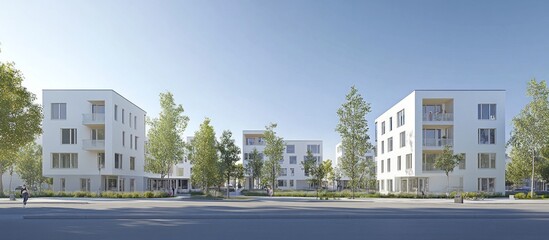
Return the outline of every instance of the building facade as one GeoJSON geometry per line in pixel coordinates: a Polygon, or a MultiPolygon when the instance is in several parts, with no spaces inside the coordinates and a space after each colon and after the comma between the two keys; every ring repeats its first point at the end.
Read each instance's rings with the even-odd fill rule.
{"type": "MultiPolygon", "coordinates": [[[[286,145],[283,156],[283,159],[280,160],[281,170],[277,179],[277,188],[282,189],[309,189],[310,186],[308,181],[309,177],[306,173],[302,163],[307,155],[307,151],[311,151],[318,164],[322,163],[322,140],[284,140],[284,144],[286,145]]],[[[246,170],[250,158],[250,154],[255,148],[263,158],[263,152],[265,148],[264,130],[245,130],[243,133],[243,143],[242,147],[243,157],[243,165],[246,170]]],[[[246,177],[244,188],[249,189],[263,185],[256,180],[254,185],[249,173],[245,173],[246,177]]]]}
{"type": "Polygon", "coordinates": [[[377,178],[380,192],[384,193],[399,192],[424,193],[440,193],[456,191],[479,192],[492,192],[505,193],[505,91],[501,90],[418,90],[413,92],[377,118],[375,122],[377,178]],[[446,145],[450,146],[455,154],[464,154],[465,158],[449,175],[449,182],[444,172],[434,167],[434,161],[446,145]]]}
{"type": "Polygon", "coordinates": [[[43,172],[44,176],[53,178],[53,191],[59,191],[143,191],[146,187],[144,168],[144,149],[146,112],[113,90],[43,90],[43,103],[44,113],[42,145],[43,149],[43,172]]]}
{"type": "MultiPolygon", "coordinates": [[[[336,174],[336,180],[334,183],[330,183],[333,189],[342,190],[340,189],[349,188],[349,177],[345,175],[343,171],[341,170],[340,163],[344,154],[344,150],[341,142],[336,145],[336,149],[335,158],[332,162],[332,165],[336,174]]],[[[365,153],[365,155],[360,159],[367,162],[367,166],[373,165],[374,169],[367,169],[365,173],[366,177],[370,178],[375,181],[375,172],[376,174],[374,158],[375,156],[374,150],[370,150],[365,153]],[[373,174],[367,174],[371,172],[373,174]]],[[[360,188],[363,188],[368,191],[373,191],[377,189],[371,188],[368,184],[361,184],[360,188]]]]}

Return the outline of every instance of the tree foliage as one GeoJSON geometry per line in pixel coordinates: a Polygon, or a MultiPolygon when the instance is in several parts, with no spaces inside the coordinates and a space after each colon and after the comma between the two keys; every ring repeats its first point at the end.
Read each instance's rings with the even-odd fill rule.
{"type": "Polygon", "coordinates": [[[246,170],[248,174],[251,178],[252,184],[252,188],[256,188],[255,184],[257,180],[261,179],[262,175],[263,164],[264,164],[262,155],[255,147],[251,153],[250,153],[249,157],[249,161],[246,167],[246,170]]]}
{"type": "Polygon", "coordinates": [[[40,188],[41,186],[46,180],[42,173],[42,147],[34,142],[31,142],[20,149],[17,158],[16,166],[15,170],[22,180],[24,180],[27,185],[32,188],[35,187],[40,188]]]}
{"type": "Polygon", "coordinates": [[[236,162],[240,159],[240,155],[241,151],[239,147],[235,144],[235,140],[232,137],[232,133],[228,130],[223,132],[218,145],[219,154],[220,162],[220,169],[221,173],[227,182],[227,198],[229,198],[229,186],[231,177],[235,176],[237,168],[236,162]]]}
{"type": "Polygon", "coordinates": [[[339,117],[339,123],[337,124],[336,131],[339,132],[342,139],[342,148],[344,152],[341,158],[340,167],[344,174],[348,176],[352,194],[351,195],[354,199],[354,194],[359,184],[360,170],[361,159],[372,146],[368,141],[369,137],[367,133],[368,129],[366,114],[370,112],[370,104],[365,102],[363,98],[358,92],[358,91],[353,85],[350,91],[346,96],[346,102],[338,109],[337,113],[339,117]]]}
{"type": "Polygon", "coordinates": [[[283,138],[277,136],[275,130],[278,124],[272,123],[268,126],[266,126],[266,130],[264,134],[265,141],[266,145],[264,151],[264,153],[267,159],[264,163],[262,176],[266,183],[270,183],[273,190],[273,194],[277,186],[276,181],[281,167],[279,161],[283,159],[283,155],[285,147],[284,143],[283,138]]]}
{"type": "Polygon", "coordinates": [[[195,133],[195,137],[191,142],[191,150],[189,158],[193,167],[191,178],[192,183],[201,187],[205,193],[209,193],[210,187],[219,185],[223,181],[220,169],[221,164],[219,164],[218,159],[217,144],[215,136],[215,132],[213,128],[210,124],[210,121],[207,117],[200,126],[200,130],[195,133]]]}
{"type": "Polygon", "coordinates": [[[540,166],[544,166],[546,159],[542,154],[542,150],[549,145],[549,109],[549,91],[545,81],[538,82],[534,79],[528,83],[527,95],[533,99],[521,110],[518,116],[513,118],[513,128],[508,145],[512,146],[511,153],[512,160],[507,169],[508,179],[518,183],[518,178],[526,176],[526,170],[523,166],[529,166],[532,187],[530,191],[534,192],[534,179],[537,175],[539,178],[541,168],[536,169],[536,159],[540,166]]]}
{"type": "Polygon", "coordinates": [[[306,173],[309,177],[309,179],[308,180],[311,186],[315,187],[317,194],[317,198],[319,190],[322,186],[323,179],[326,177],[326,170],[323,166],[323,164],[316,161],[312,153],[308,149],[305,159],[302,163],[303,166],[306,173]]]}
{"type": "Polygon", "coordinates": [[[182,137],[183,133],[187,126],[189,118],[183,114],[184,110],[181,104],[176,106],[172,92],[160,93],[160,101],[161,111],[158,118],[147,121],[150,127],[148,134],[148,141],[146,145],[147,151],[145,169],[146,171],[158,174],[163,178],[170,173],[172,166],[182,159],[184,155],[185,145],[182,137]]]}
{"type": "Polygon", "coordinates": [[[325,187],[327,187],[327,183],[329,183],[334,177],[334,169],[332,165],[332,161],[329,159],[322,161],[322,168],[324,169],[325,175],[323,179],[322,180],[323,183],[326,183],[325,187]]]}
{"type": "Polygon", "coordinates": [[[245,174],[245,170],[243,164],[239,163],[236,163],[235,166],[235,170],[233,173],[232,177],[236,180],[237,184],[238,185],[234,187],[237,187],[241,185],[239,184],[243,181],[245,174]]]}
{"type": "Polygon", "coordinates": [[[460,161],[461,161],[465,158],[463,154],[456,154],[454,155],[452,150],[450,146],[449,145],[445,145],[443,150],[441,154],[436,157],[434,163],[434,167],[443,171],[444,171],[446,176],[447,176],[447,191],[449,191],[449,173],[453,171],[455,167],[459,165],[460,161]]]}
{"type": "Polygon", "coordinates": [[[24,78],[22,73],[14,67],[14,63],[6,63],[0,62],[0,195],[3,194],[2,174],[15,162],[15,155],[20,148],[33,141],[42,133],[41,123],[42,119],[42,109],[40,105],[35,103],[36,97],[33,93],[28,91],[22,84],[24,78]]]}

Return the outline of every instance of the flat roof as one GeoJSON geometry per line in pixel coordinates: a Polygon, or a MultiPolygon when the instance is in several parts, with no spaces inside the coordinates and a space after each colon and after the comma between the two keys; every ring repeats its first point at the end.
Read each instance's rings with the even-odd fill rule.
{"type": "Polygon", "coordinates": [[[112,89],[44,89],[41,91],[108,91],[113,92],[127,101],[144,112],[147,113],[146,111],[128,99],[114,90],[112,89]]]}

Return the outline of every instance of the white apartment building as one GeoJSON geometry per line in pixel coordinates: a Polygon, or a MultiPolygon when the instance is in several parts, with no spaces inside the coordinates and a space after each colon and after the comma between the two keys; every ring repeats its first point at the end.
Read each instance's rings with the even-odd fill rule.
{"type": "MultiPolygon", "coordinates": [[[[341,177],[335,184],[333,183],[329,183],[331,184],[333,189],[339,189],[346,188],[348,187],[349,177],[344,174],[339,165],[344,154],[344,151],[342,147],[342,143],[341,142],[337,144],[336,145],[336,151],[335,158],[332,162],[332,166],[336,172],[338,170],[341,177]]],[[[374,162],[374,154],[375,156],[374,150],[370,150],[363,156],[363,160],[374,162]]]]}
{"type": "MultiPolygon", "coordinates": [[[[322,163],[322,140],[283,140],[286,146],[283,157],[280,161],[281,169],[280,173],[277,179],[277,184],[279,189],[308,189],[310,185],[308,181],[309,177],[305,172],[302,162],[304,161],[308,150],[312,153],[318,164],[322,163]]],[[[243,146],[242,150],[243,154],[243,165],[246,169],[249,159],[250,154],[255,148],[263,157],[263,152],[265,148],[264,130],[245,130],[243,133],[243,146]]],[[[246,178],[244,186],[247,189],[251,189],[253,185],[250,177],[246,173],[246,178]]]]}
{"type": "Polygon", "coordinates": [[[465,159],[450,174],[449,191],[460,191],[475,192],[479,191],[504,193],[505,187],[505,90],[416,90],[378,117],[375,122],[377,176],[380,192],[385,193],[395,192],[430,193],[443,193],[447,191],[447,179],[444,172],[434,167],[434,160],[442,151],[445,145],[449,145],[453,148],[454,154],[461,153],[465,154],[465,159]]]}
{"type": "MultiPolygon", "coordinates": [[[[192,165],[186,154],[179,162],[172,166],[168,175],[161,179],[159,174],[146,173],[147,177],[147,190],[156,191],[162,191],[169,190],[170,186],[174,188],[175,193],[185,193],[191,191],[191,177],[192,165]]],[[[194,137],[187,137],[186,142],[189,145],[194,137]]]]}
{"type": "Polygon", "coordinates": [[[143,191],[146,187],[144,168],[144,149],[146,112],[113,90],[43,90],[43,104],[44,112],[42,145],[43,149],[43,172],[44,176],[53,178],[53,191],[143,191]]]}

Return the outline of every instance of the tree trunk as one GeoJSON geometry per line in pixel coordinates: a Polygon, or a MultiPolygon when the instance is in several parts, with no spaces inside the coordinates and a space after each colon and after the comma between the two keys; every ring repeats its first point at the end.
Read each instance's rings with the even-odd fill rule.
{"type": "Polygon", "coordinates": [[[227,198],[230,198],[229,193],[229,189],[230,179],[230,175],[226,176],[228,177],[227,180],[227,187],[226,185],[227,191],[227,198]]]}
{"type": "Polygon", "coordinates": [[[532,158],[532,166],[531,183],[531,197],[534,198],[534,179],[535,163],[535,152],[534,150],[534,154],[532,158]]]}

